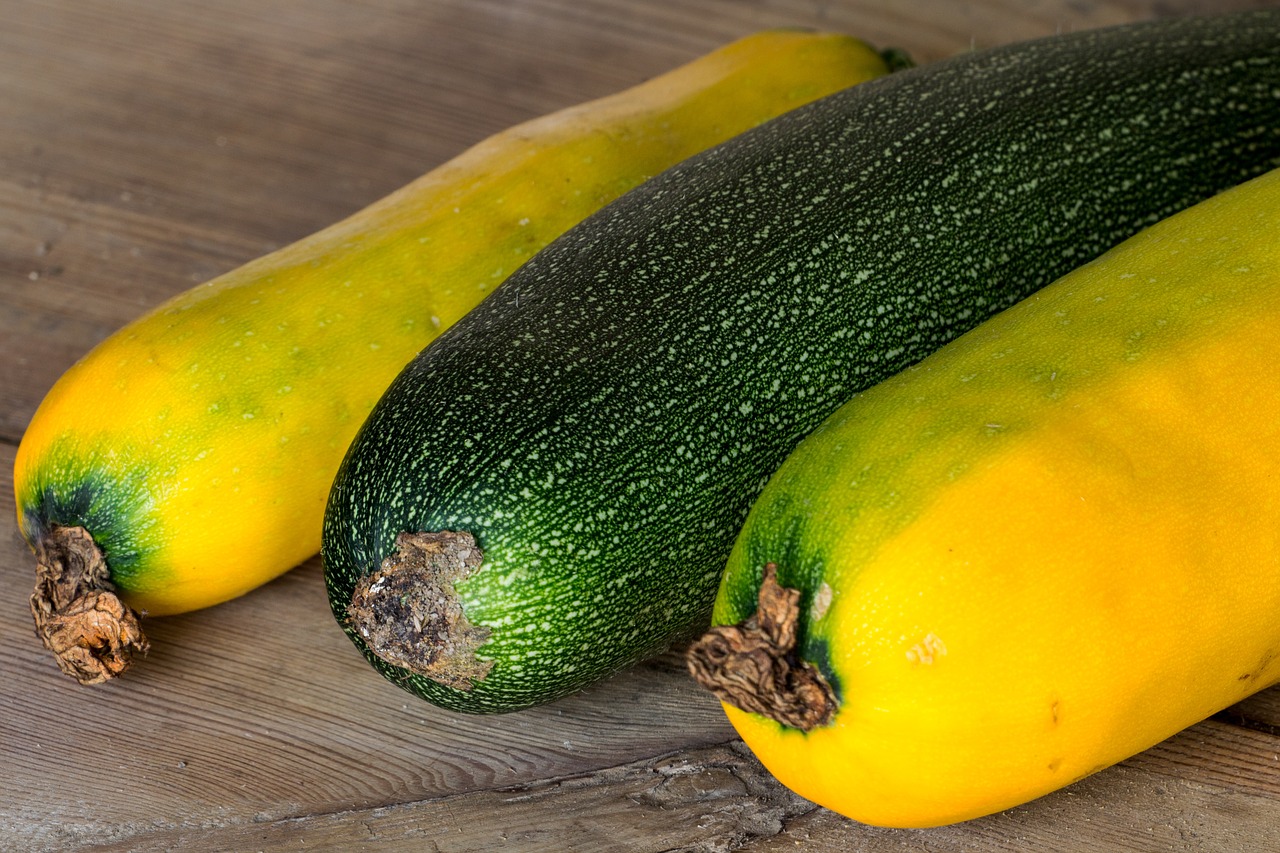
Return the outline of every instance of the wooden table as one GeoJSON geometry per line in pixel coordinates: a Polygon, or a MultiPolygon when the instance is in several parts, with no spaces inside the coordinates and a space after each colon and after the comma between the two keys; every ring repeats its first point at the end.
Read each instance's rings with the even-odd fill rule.
{"type": "Polygon", "coordinates": [[[62,676],[34,638],[27,606],[33,562],[13,523],[12,461],[25,426],[48,386],[88,347],[162,299],[335,221],[493,132],[524,119],[623,88],[755,29],[788,24],[838,29],[908,49],[919,61],[1034,36],[1148,18],[1264,4],[1223,0],[1066,0],[962,2],[918,0],[429,0],[220,0],[203,4],[156,0],[7,0],[0,9],[0,576],[11,591],[0,602],[0,851],[82,850],[747,851],[1173,850],[1252,851],[1280,848],[1280,692],[1269,690],[1122,764],[1029,805],[963,825],[921,832],[868,828],[813,806],[779,787],[739,743],[713,700],[690,682],[674,653],[547,708],[480,719],[447,714],[391,686],[364,663],[330,617],[317,558],[245,598],[209,610],[148,622],[153,652],[120,681],[87,689],[62,676]]]}

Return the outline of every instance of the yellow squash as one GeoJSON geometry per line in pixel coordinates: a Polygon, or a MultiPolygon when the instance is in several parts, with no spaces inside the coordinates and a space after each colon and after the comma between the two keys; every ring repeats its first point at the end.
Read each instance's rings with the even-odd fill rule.
{"type": "Polygon", "coordinates": [[[1280,175],[1278,171],[1228,191],[1149,229],[849,403],[800,445],[767,486],[740,534],[717,600],[714,627],[690,650],[690,669],[722,698],[733,725],[766,766],[796,793],[860,821],[899,827],[920,827],[961,821],[1016,806],[1131,756],[1280,679],[1280,382],[1280,175]]]}
{"type": "Polygon", "coordinates": [[[888,71],[885,58],[857,39],[835,34],[780,30],[751,35],[625,92],[535,120],[496,135],[338,224],[175,297],[108,338],[62,376],[44,400],[23,437],[14,470],[19,526],[38,556],[38,584],[31,603],[39,633],[66,672],[86,684],[116,675],[146,643],[134,611],[165,615],[213,605],[255,588],[318,551],[324,503],[340,458],[370,408],[406,363],[542,246],[617,196],[670,165],[791,108],[888,71]]]}

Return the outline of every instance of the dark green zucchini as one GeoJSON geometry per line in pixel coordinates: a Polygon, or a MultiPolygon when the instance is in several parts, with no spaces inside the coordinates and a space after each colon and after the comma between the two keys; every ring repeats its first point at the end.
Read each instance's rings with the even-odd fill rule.
{"type": "Polygon", "coordinates": [[[965,55],[863,84],[782,116],[650,180],[554,242],[418,356],[389,388],[351,446],[330,496],[322,545],[334,614],[362,652],[390,680],[445,708],[473,712],[508,711],[553,700],[694,635],[706,626],[724,562],[752,500],[797,441],[854,393],[890,375],[1144,227],[1224,188],[1280,165],[1280,10],[1197,19],[1170,20],[1053,37],[965,55]]]}

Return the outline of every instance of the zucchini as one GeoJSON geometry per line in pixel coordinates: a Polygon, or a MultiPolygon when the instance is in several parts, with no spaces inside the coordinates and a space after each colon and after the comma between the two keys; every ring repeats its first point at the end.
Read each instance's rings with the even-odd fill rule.
{"type": "Polygon", "coordinates": [[[126,669],[134,653],[148,647],[136,611],[165,615],[206,607],[243,594],[318,552],[325,497],[346,446],[382,391],[420,349],[482,299],[527,256],[609,200],[675,162],[797,105],[888,71],[885,59],[860,40],[840,34],[776,30],[751,35],[627,91],[533,120],[490,138],[346,220],[180,295],[109,337],[57,380],[21,439],[14,472],[19,526],[38,558],[37,586],[31,602],[38,633],[63,670],[85,684],[104,680],[126,669]]]}
{"type": "Polygon", "coordinates": [[[1016,806],[1135,754],[1279,679],[1280,458],[1266,450],[1280,441],[1274,355],[1280,348],[1280,171],[1273,171],[1159,223],[845,405],[791,453],[756,502],[732,553],[719,591],[712,629],[689,649],[690,670],[723,699],[734,726],[766,767],[801,796],[865,823],[919,827],[955,822],[1016,806]]]}
{"type": "Polygon", "coordinates": [[[1280,11],[1174,20],[1046,38],[901,71],[804,106],[666,171],[593,215],[531,259],[480,306],[424,350],[393,382],[357,435],[337,475],[326,512],[322,552],[333,613],[371,664],[390,680],[442,707],[465,712],[507,712],[549,701],[696,635],[706,626],[724,563],[753,498],[796,443],[855,392],[885,378],[1156,220],[1280,163],[1280,11]]]}

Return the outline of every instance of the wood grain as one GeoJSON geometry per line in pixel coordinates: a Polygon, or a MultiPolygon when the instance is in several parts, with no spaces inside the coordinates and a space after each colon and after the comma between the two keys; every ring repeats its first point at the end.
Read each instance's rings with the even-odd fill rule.
{"type": "Polygon", "coordinates": [[[1150,850],[1238,851],[1280,849],[1280,690],[1268,690],[1132,759],[1028,806],[956,827],[907,833],[860,826],[787,793],[745,752],[714,701],[686,678],[677,651],[555,705],[503,717],[460,717],[431,707],[385,682],[360,658],[329,615],[317,559],[238,601],[200,612],[148,622],[153,652],[122,681],[87,690],[61,675],[34,638],[26,603],[33,565],[14,523],[11,471],[17,441],[47,388],[88,347],[164,298],[338,220],[477,141],[516,122],[631,85],[747,32],[780,24],[824,27],[907,48],[920,61],[1025,38],[1152,17],[1274,4],[1253,2],[827,0],[679,0],[315,0],[291,5],[232,0],[201,4],[146,0],[28,0],[6,4],[0,35],[0,581],[12,592],[0,602],[0,760],[7,785],[0,801],[0,851],[107,850],[773,851],[1150,850]]]}

